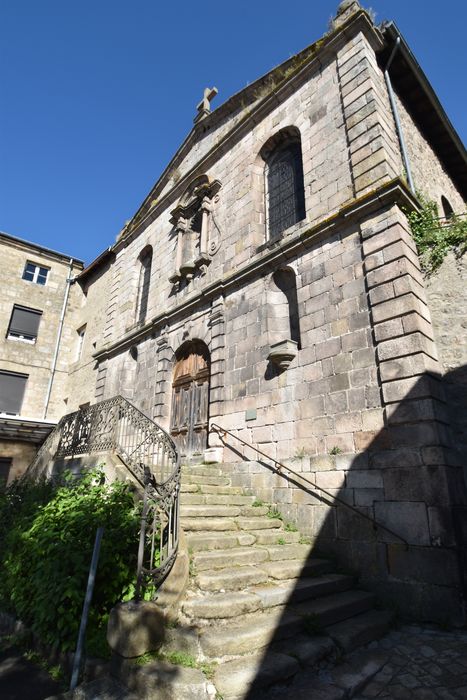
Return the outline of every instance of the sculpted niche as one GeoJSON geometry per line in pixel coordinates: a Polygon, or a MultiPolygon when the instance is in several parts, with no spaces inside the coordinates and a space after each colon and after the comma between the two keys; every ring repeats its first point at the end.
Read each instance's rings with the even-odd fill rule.
{"type": "Polygon", "coordinates": [[[220,246],[220,231],[215,218],[215,208],[219,198],[218,193],[222,184],[217,180],[212,180],[206,175],[202,175],[194,180],[186,191],[176,208],[172,210],[170,221],[173,225],[177,235],[175,270],[169,278],[170,282],[174,284],[179,283],[183,280],[191,280],[196,273],[205,274],[207,267],[220,246]]]}

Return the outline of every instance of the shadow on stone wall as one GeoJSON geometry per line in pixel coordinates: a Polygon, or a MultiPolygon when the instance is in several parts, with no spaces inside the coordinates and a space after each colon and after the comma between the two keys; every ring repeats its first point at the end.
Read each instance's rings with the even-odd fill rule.
{"type": "MultiPolygon", "coordinates": [[[[441,383],[437,376],[423,375],[393,411],[389,411],[386,427],[376,436],[365,452],[355,455],[339,455],[334,458],[334,469],[344,471],[342,488],[336,493],[339,499],[355,505],[358,511],[374,519],[373,523],[331,498],[303,484],[300,477],[280,476],[284,486],[300,490],[302,505],[295,520],[301,532],[311,536],[310,553],[277,625],[277,631],[264,653],[262,671],[274,663],[269,655],[279,648],[286,619],[300,599],[299,589],[314,557],[332,557],[339,570],[355,575],[357,588],[374,592],[382,605],[397,611],[404,617],[459,625],[463,623],[467,575],[467,503],[462,456],[467,418],[465,413],[467,368],[463,367],[446,375],[441,383]],[[406,544],[377,524],[386,526],[405,540],[406,544]],[[444,404],[442,383],[448,399],[449,412],[444,404]],[[454,427],[447,430],[451,414],[454,427]],[[459,443],[460,450],[453,449],[459,443]]],[[[249,486],[252,474],[247,471],[237,474],[234,463],[230,468],[234,484],[249,486]]],[[[293,520],[290,505],[273,501],[286,520],[293,520]]],[[[253,450],[232,449],[244,461],[253,459],[253,450]]],[[[256,700],[259,688],[253,683],[247,700],[256,700]]],[[[255,463],[272,472],[278,471],[266,461],[255,463]]],[[[224,443],[231,451],[233,441],[227,437],[224,443]]],[[[314,480],[312,471],[303,475],[314,480]]]]}

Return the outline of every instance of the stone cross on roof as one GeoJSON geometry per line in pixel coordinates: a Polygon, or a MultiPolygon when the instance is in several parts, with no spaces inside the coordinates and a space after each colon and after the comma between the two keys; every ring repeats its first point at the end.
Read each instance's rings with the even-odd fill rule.
{"type": "Polygon", "coordinates": [[[205,88],[203,98],[197,106],[198,113],[194,120],[196,122],[202,119],[207,116],[211,112],[210,107],[210,103],[218,93],[218,89],[215,87],[211,88],[205,88]]]}

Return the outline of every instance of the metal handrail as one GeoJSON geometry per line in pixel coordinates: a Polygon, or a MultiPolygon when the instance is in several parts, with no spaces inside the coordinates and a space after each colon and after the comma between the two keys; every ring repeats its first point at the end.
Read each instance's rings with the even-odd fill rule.
{"type": "Polygon", "coordinates": [[[318,491],[324,494],[334,502],[336,502],[357,514],[362,518],[370,522],[375,530],[381,528],[402,542],[408,548],[409,544],[403,537],[386,526],[380,523],[374,518],[362,512],[342,499],[319,486],[301,473],[298,472],[265,453],[258,448],[239,437],[232,432],[222,427],[215,423],[211,423],[210,429],[219,435],[222,441],[224,440],[226,435],[229,435],[246,447],[250,448],[265,458],[273,462],[275,466],[263,465],[273,470],[285,479],[284,470],[293,476],[296,484],[300,486],[296,481],[297,478],[302,480],[314,490],[318,491]]]}
{"type": "Polygon", "coordinates": [[[137,587],[138,594],[145,579],[158,586],[170,571],[177,555],[179,539],[179,500],[181,469],[179,456],[174,442],[168,433],[123,397],[116,396],[63,416],[54,430],[50,434],[27,471],[28,476],[37,477],[42,463],[42,471],[46,471],[48,462],[54,459],[106,452],[115,452],[144,492],[143,500],[145,505],[141,523],[140,546],[138,554],[137,587]]]}

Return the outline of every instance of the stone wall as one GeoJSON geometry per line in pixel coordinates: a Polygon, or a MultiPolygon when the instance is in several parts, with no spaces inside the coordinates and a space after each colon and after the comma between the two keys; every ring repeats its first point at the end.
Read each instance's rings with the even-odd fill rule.
{"type": "Polygon", "coordinates": [[[431,314],[435,339],[444,376],[444,381],[454,449],[458,452],[467,482],[467,346],[466,339],[467,325],[465,309],[467,308],[467,257],[457,258],[451,252],[445,259],[440,268],[425,280],[428,302],[431,314]]]}
{"type": "Polygon", "coordinates": [[[69,309],[68,370],[67,382],[64,391],[66,406],[65,414],[78,409],[81,404],[94,403],[96,399],[96,383],[97,379],[96,364],[93,355],[103,339],[107,320],[110,293],[109,284],[110,263],[104,263],[101,267],[75,283],[71,288],[69,309]],[[77,357],[79,340],[78,331],[85,326],[85,333],[79,358],[77,357]]]}
{"type": "Polygon", "coordinates": [[[0,440],[0,457],[8,458],[12,460],[7,483],[9,484],[15,479],[23,474],[35,456],[37,449],[37,445],[31,443],[5,440],[0,440]]]}
{"type": "Polygon", "coordinates": [[[400,99],[396,98],[414,182],[417,191],[438,204],[439,216],[444,216],[441,200],[442,195],[448,199],[455,213],[463,213],[465,209],[465,204],[462,197],[430,143],[426,139],[421,130],[410,114],[406,106],[400,99]]]}
{"type": "MultiPolygon", "coordinates": [[[[162,188],[143,224],[131,227],[114,248],[115,258],[95,285],[95,300],[107,291],[105,319],[100,305],[94,322],[96,338],[95,399],[121,393],[169,430],[175,352],[188,340],[204,341],[211,357],[210,419],[274,457],[292,463],[328,492],[324,500],[271,473],[241,449],[224,451],[235,479],[275,505],[311,537],[315,546],[334,553],[345,566],[363,572],[364,582],[418,617],[456,617],[460,610],[460,571],[453,548],[459,543],[459,522],[465,515],[465,495],[458,461],[453,457],[441,374],[423,277],[404,211],[414,203],[402,180],[402,163],[384,80],[375,58],[382,39],[361,12],[341,31],[327,37],[321,49],[291,77],[239,112],[217,119],[215,112],[190,136],[191,150],[179,156],[177,180],[162,188]],[[306,217],[272,241],[267,238],[263,146],[292,129],[300,138],[303,165],[306,217]],[[178,235],[170,215],[193,177],[205,174],[222,185],[212,206],[219,243],[206,267],[185,280],[173,282],[178,235]],[[300,332],[297,349],[288,366],[279,368],[270,358],[271,348],[286,328],[288,308],[273,279],[279,269],[295,280],[300,332]],[[154,249],[146,319],[138,319],[137,306],[140,254],[149,245],[154,249]],[[395,531],[395,535],[362,519],[362,514],[395,531]],[[334,501],[338,497],[359,510],[354,513],[334,501]]],[[[424,167],[435,173],[434,157],[406,113],[404,117],[411,149],[425,153],[415,169],[419,180],[424,167]]],[[[79,383],[90,385],[89,348],[70,380],[69,395],[80,396],[79,383]]],[[[221,441],[211,433],[211,445],[221,441]]]]}

